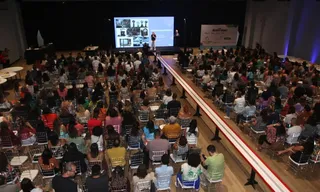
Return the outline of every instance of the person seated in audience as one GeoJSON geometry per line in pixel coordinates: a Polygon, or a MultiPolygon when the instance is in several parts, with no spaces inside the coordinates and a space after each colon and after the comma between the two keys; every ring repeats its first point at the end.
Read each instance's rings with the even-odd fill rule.
{"type": "Polygon", "coordinates": [[[146,95],[147,97],[146,98],[150,100],[152,100],[156,99],[157,95],[157,88],[155,87],[154,86],[152,82],[148,82],[147,84],[146,95]]]}
{"type": "Polygon", "coordinates": [[[171,177],[174,173],[173,167],[171,166],[169,166],[170,158],[168,154],[164,154],[161,158],[161,161],[162,163],[160,167],[156,167],[155,169],[155,173],[156,177],[154,180],[155,187],[158,189],[169,188],[170,188],[171,178],[171,177]],[[168,180],[168,182],[162,182],[164,181],[158,182],[158,178],[160,177],[166,177],[168,180]]]}
{"type": "Polygon", "coordinates": [[[188,143],[187,139],[183,134],[176,142],[173,146],[173,156],[176,160],[179,157],[181,157],[182,160],[185,160],[187,158],[187,154],[189,149],[188,148],[188,143]]]}
{"type": "MultiPolygon", "coordinates": [[[[300,139],[305,139],[311,137],[313,137],[317,135],[317,120],[315,115],[311,115],[306,122],[306,123],[303,127],[302,131],[300,135],[300,139]]],[[[299,123],[298,125],[300,125],[299,123]]]]}
{"type": "Polygon", "coordinates": [[[211,80],[210,74],[209,74],[207,70],[206,70],[204,74],[201,78],[202,82],[201,80],[201,85],[204,90],[207,90],[208,86],[208,84],[211,80]]]}
{"type": "Polygon", "coordinates": [[[56,113],[52,113],[50,109],[46,107],[45,109],[44,107],[41,118],[44,123],[46,127],[49,127],[52,131],[53,129],[53,124],[54,122],[58,117],[56,113]]]}
{"type": "Polygon", "coordinates": [[[87,124],[89,119],[90,119],[90,114],[89,110],[85,109],[83,106],[83,105],[78,104],[77,107],[76,118],[77,122],[79,122],[81,124],[87,124]]]}
{"type": "Polygon", "coordinates": [[[137,126],[133,126],[131,130],[131,132],[128,136],[128,147],[133,148],[144,148],[144,143],[142,141],[143,131],[137,126]]]}
{"type": "Polygon", "coordinates": [[[214,145],[210,145],[207,147],[207,151],[209,155],[209,157],[205,158],[205,156],[203,154],[200,156],[202,165],[203,165],[204,169],[202,169],[203,175],[204,176],[210,181],[215,181],[222,180],[222,179],[224,175],[224,171],[225,161],[224,156],[222,153],[218,153],[216,150],[216,148],[214,145]]]}
{"type": "Polygon", "coordinates": [[[90,150],[87,154],[87,158],[89,162],[93,162],[100,161],[102,162],[104,160],[104,156],[103,151],[99,151],[98,144],[96,143],[92,143],[90,149],[90,150]]]}
{"type": "Polygon", "coordinates": [[[197,153],[192,153],[188,155],[188,160],[187,162],[182,164],[180,172],[177,173],[176,181],[178,184],[179,180],[183,185],[188,186],[194,186],[195,190],[199,190],[200,186],[200,177],[201,173],[202,173],[200,164],[201,162],[200,155],[197,153]]]}
{"type": "Polygon", "coordinates": [[[178,118],[181,119],[190,119],[192,117],[192,113],[191,113],[187,104],[185,104],[180,110],[178,114],[178,118]]]}
{"type": "Polygon", "coordinates": [[[22,125],[19,132],[21,141],[22,146],[23,145],[33,145],[36,141],[37,140],[35,135],[36,133],[36,132],[35,128],[32,127],[29,122],[26,122],[23,118],[22,121],[22,125]]]}
{"type": "Polygon", "coordinates": [[[85,173],[87,170],[87,165],[84,158],[85,157],[84,154],[86,154],[78,150],[77,145],[74,143],[70,143],[66,152],[63,157],[62,162],[79,162],[79,165],[81,169],[81,173],[85,173]]]}
{"type": "Polygon", "coordinates": [[[3,176],[6,180],[7,182],[11,182],[15,179],[18,178],[19,174],[19,170],[11,166],[4,152],[1,151],[0,154],[0,176],[3,176]]]}
{"type": "Polygon", "coordinates": [[[43,190],[41,188],[37,187],[36,188],[32,181],[28,178],[23,178],[20,184],[21,190],[24,192],[43,192],[43,190]]]}
{"type": "Polygon", "coordinates": [[[309,118],[312,114],[312,111],[310,106],[309,105],[305,105],[304,109],[303,110],[297,117],[297,124],[302,125],[304,125],[309,118]]]}
{"type": "MultiPolygon", "coordinates": [[[[10,128],[9,130],[9,126],[8,122],[4,121],[3,120],[0,124],[0,136],[2,143],[1,143],[3,148],[5,146],[8,144],[8,139],[10,139],[13,146],[19,146],[21,145],[21,141],[19,137],[15,135],[15,134],[10,128]],[[5,140],[6,142],[6,143],[4,142],[5,140]]],[[[12,146],[8,146],[6,147],[10,147],[12,146]]]]}
{"type": "Polygon", "coordinates": [[[115,104],[112,102],[116,102],[114,100],[115,98],[118,102],[118,93],[115,83],[112,82],[109,90],[109,105],[111,104],[115,104]]]}
{"type": "Polygon", "coordinates": [[[159,129],[160,128],[156,125],[153,124],[155,123],[151,120],[149,120],[146,125],[143,129],[144,137],[146,141],[144,143],[154,140],[155,136],[155,130],[159,129]]]}
{"type": "Polygon", "coordinates": [[[7,192],[15,192],[19,191],[19,189],[18,185],[10,183],[8,183],[8,182],[5,177],[6,176],[0,175],[0,191],[7,192]]]}
{"type": "Polygon", "coordinates": [[[109,191],[109,181],[108,174],[101,174],[101,167],[98,165],[94,165],[93,167],[92,165],[91,176],[87,177],[86,180],[85,185],[86,183],[86,187],[88,190],[88,192],[105,192],[109,191]]]}
{"type": "Polygon", "coordinates": [[[124,171],[121,166],[116,166],[113,171],[111,175],[110,187],[111,191],[115,191],[119,190],[126,191],[131,191],[131,187],[129,179],[126,177],[125,176],[124,171]]]}
{"type": "Polygon", "coordinates": [[[149,99],[145,98],[143,101],[141,107],[140,105],[140,110],[143,111],[149,111],[150,110],[149,103],[150,105],[149,99]]]}
{"type": "Polygon", "coordinates": [[[149,159],[152,159],[153,152],[156,151],[164,151],[167,153],[169,153],[168,149],[169,150],[171,146],[168,140],[164,139],[161,138],[160,134],[160,130],[158,129],[157,128],[154,132],[154,136],[155,136],[154,140],[148,142],[146,148],[145,153],[144,164],[147,165],[149,164],[149,159]]]}
{"type": "Polygon", "coordinates": [[[0,111],[3,112],[9,111],[12,107],[12,106],[11,102],[7,101],[4,97],[3,94],[0,94],[0,111]]]}
{"type": "Polygon", "coordinates": [[[113,109],[110,109],[108,115],[105,120],[105,125],[121,125],[123,119],[122,118],[119,114],[117,110],[115,108],[111,108],[113,109]]]}
{"type": "Polygon", "coordinates": [[[93,128],[97,126],[101,127],[102,125],[102,121],[98,119],[99,113],[99,109],[97,108],[95,108],[93,112],[93,115],[91,119],[90,118],[87,125],[88,127],[88,129],[89,131],[91,135],[92,133],[93,128]]]}
{"type": "Polygon", "coordinates": [[[130,95],[127,81],[126,80],[122,80],[121,83],[120,89],[119,91],[120,95],[120,99],[122,100],[129,99],[130,97],[130,95]]]}
{"type": "Polygon", "coordinates": [[[154,172],[152,172],[148,173],[148,171],[145,165],[143,164],[139,165],[139,166],[137,170],[137,173],[133,176],[133,180],[132,178],[133,184],[134,192],[140,192],[138,185],[139,185],[139,182],[150,181],[150,186],[151,184],[151,182],[155,179],[154,172]]]}
{"type": "Polygon", "coordinates": [[[115,139],[112,148],[107,150],[106,153],[109,158],[111,162],[112,167],[120,166],[122,167],[126,165],[126,161],[125,158],[126,154],[126,150],[125,148],[120,146],[120,141],[119,139],[115,139]],[[118,159],[116,161],[112,160],[114,159],[118,159]]]}
{"type": "Polygon", "coordinates": [[[122,69],[120,70],[119,70],[117,78],[118,79],[118,83],[121,84],[122,80],[127,80],[128,77],[127,76],[122,69]]]}
{"type": "Polygon", "coordinates": [[[85,154],[87,150],[87,146],[84,139],[81,136],[75,127],[74,124],[69,124],[68,131],[69,138],[67,138],[67,144],[69,144],[69,146],[72,142],[73,143],[77,145],[78,149],[81,153],[85,154]]]}
{"type": "Polygon", "coordinates": [[[169,124],[166,124],[161,131],[162,132],[161,134],[163,138],[170,139],[176,139],[180,137],[181,131],[181,126],[175,121],[177,120],[174,116],[170,116],[168,120],[169,120],[169,124]]]}
{"type": "Polygon", "coordinates": [[[55,192],[66,192],[66,191],[70,192],[74,192],[78,191],[78,187],[76,182],[73,179],[75,176],[77,172],[77,168],[76,165],[71,162],[69,162],[64,165],[63,174],[61,175],[56,175],[52,180],[52,188],[53,188],[55,192]]]}
{"type": "Polygon", "coordinates": [[[152,74],[151,75],[151,79],[153,82],[157,82],[159,79],[159,78],[161,75],[156,67],[155,69],[154,67],[152,74]]]}
{"type": "Polygon", "coordinates": [[[119,133],[115,131],[114,127],[111,125],[107,125],[106,128],[107,132],[105,136],[105,139],[107,144],[107,148],[113,147],[115,140],[120,139],[120,135],[119,133]]]}
{"type": "Polygon", "coordinates": [[[212,94],[213,98],[217,99],[221,98],[220,97],[223,93],[223,88],[224,86],[221,82],[219,78],[218,77],[217,82],[214,86],[212,90],[212,94]]]}
{"type": "Polygon", "coordinates": [[[286,142],[288,143],[297,142],[298,138],[300,135],[302,130],[301,126],[296,124],[297,120],[296,118],[292,118],[291,120],[291,124],[289,125],[291,125],[287,130],[287,135],[286,142]]]}
{"type": "Polygon", "coordinates": [[[314,161],[319,161],[320,159],[320,140],[318,135],[317,137],[315,137],[314,149],[311,155],[310,159],[314,161]]]}
{"type": "Polygon", "coordinates": [[[256,110],[256,103],[251,101],[251,102],[248,103],[250,104],[245,107],[243,113],[242,111],[242,116],[240,117],[240,121],[241,119],[245,120],[249,120],[253,117],[255,116],[256,110]]]}
{"type": "Polygon", "coordinates": [[[286,83],[282,81],[281,80],[279,88],[278,89],[278,90],[280,93],[281,98],[284,99],[288,98],[289,90],[287,86],[285,85],[286,83]]]}
{"type": "Polygon", "coordinates": [[[171,115],[177,116],[178,114],[179,109],[180,111],[181,106],[181,102],[177,100],[177,94],[175,93],[173,93],[172,98],[172,100],[168,102],[167,106],[168,112],[171,115]],[[173,114],[176,112],[170,110],[175,110],[173,109],[178,109],[177,114],[173,114]]]}
{"type": "Polygon", "coordinates": [[[245,105],[246,103],[244,93],[243,95],[241,91],[238,91],[237,93],[237,97],[234,102],[235,106],[234,107],[234,112],[235,112],[237,116],[236,119],[236,123],[239,124],[240,119],[245,109],[245,105]]]}
{"type": "Polygon", "coordinates": [[[224,95],[223,93],[221,101],[225,106],[226,104],[226,116],[223,117],[225,118],[230,118],[230,113],[233,106],[234,100],[235,100],[234,96],[229,90],[225,89],[224,90],[224,95]]]}
{"type": "Polygon", "coordinates": [[[251,128],[256,131],[264,131],[266,129],[268,122],[269,118],[268,113],[268,109],[263,109],[260,113],[260,114],[257,118],[253,118],[251,123],[252,125],[252,127],[251,128]]]}
{"type": "Polygon", "coordinates": [[[282,155],[288,153],[293,161],[297,163],[307,163],[310,157],[313,152],[314,148],[314,138],[310,137],[304,142],[303,143],[292,146],[284,150],[280,151],[278,151],[277,155],[282,155]]]}
{"type": "Polygon", "coordinates": [[[54,170],[56,174],[57,173],[61,170],[60,169],[59,162],[57,160],[53,155],[50,149],[46,148],[45,148],[38,160],[38,164],[40,165],[41,169],[47,171],[54,170]]]}
{"type": "Polygon", "coordinates": [[[66,140],[62,138],[59,138],[59,135],[54,131],[50,131],[48,134],[48,147],[49,149],[54,148],[61,148],[66,144],[66,140]]]}
{"type": "Polygon", "coordinates": [[[92,132],[91,139],[91,143],[96,143],[98,145],[99,151],[103,151],[104,149],[103,131],[103,129],[101,127],[97,126],[95,127],[94,127],[92,132]]]}
{"type": "Polygon", "coordinates": [[[169,87],[166,91],[164,96],[163,97],[162,101],[165,106],[167,106],[168,103],[173,100],[172,95],[173,97],[171,89],[169,87]]]}
{"type": "Polygon", "coordinates": [[[289,113],[289,109],[293,106],[294,106],[294,99],[292,98],[288,98],[288,99],[285,105],[282,109],[281,113],[279,113],[283,116],[285,116],[289,113]]]}

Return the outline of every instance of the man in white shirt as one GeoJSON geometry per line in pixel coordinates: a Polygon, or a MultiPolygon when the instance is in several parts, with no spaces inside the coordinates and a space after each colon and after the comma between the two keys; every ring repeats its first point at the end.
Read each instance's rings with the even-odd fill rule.
{"type": "Polygon", "coordinates": [[[292,118],[291,121],[292,128],[291,126],[287,131],[287,134],[288,136],[286,140],[288,144],[297,142],[298,138],[299,137],[302,130],[301,126],[300,126],[296,124],[297,118],[292,118]]]}
{"type": "Polygon", "coordinates": [[[139,61],[142,57],[142,53],[140,49],[138,49],[138,52],[136,53],[138,56],[139,61]]]}
{"type": "Polygon", "coordinates": [[[92,60],[93,71],[97,71],[98,69],[98,65],[99,67],[100,62],[96,56],[95,55],[93,62],[92,60]]]}

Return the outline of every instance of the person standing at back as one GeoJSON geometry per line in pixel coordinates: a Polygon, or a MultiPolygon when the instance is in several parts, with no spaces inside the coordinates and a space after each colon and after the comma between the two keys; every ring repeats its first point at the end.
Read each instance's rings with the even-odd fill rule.
{"type": "Polygon", "coordinates": [[[151,38],[151,42],[152,40],[151,46],[151,50],[154,51],[156,50],[155,45],[156,38],[156,34],[153,32],[152,31],[151,38]]]}
{"type": "Polygon", "coordinates": [[[78,188],[77,183],[76,183],[70,179],[75,176],[76,172],[76,165],[70,162],[69,162],[65,164],[62,175],[56,175],[52,180],[52,187],[55,191],[56,192],[77,192],[78,190],[78,188]]]}

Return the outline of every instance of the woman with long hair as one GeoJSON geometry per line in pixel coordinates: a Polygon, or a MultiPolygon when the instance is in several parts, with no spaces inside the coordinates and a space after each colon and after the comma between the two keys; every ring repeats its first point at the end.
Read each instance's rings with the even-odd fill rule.
{"type": "Polygon", "coordinates": [[[50,149],[46,148],[45,148],[38,160],[39,166],[40,164],[41,169],[46,170],[53,170],[58,173],[60,168],[59,163],[55,157],[53,157],[53,155],[50,149]]]}
{"type": "Polygon", "coordinates": [[[104,157],[103,151],[99,151],[99,148],[97,143],[92,143],[90,147],[90,151],[87,154],[87,158],[89,162],[94,161],[101,161],[105,158],[104,157]]]}
{"type": "Polygon", "coordinates": [[[155,130],[160,128],[156,125],[153,124],[155,123],[151,120],[149,120],[146,125],[143,129],[143,132],[145,136],[145,140],[147,141],[151,141],[154,140],[155,136],[154,135],[155,130]]]}
{"type": "Polygon", "coordinates": [[[104,149],[103,135],[102,137],[103,133],[103,129],[101,127],[97,126],[95,127],[94,127],[92,132],[91,139],[91,143],[96,143],[98,145],[99,149],[99,151],[103,151],[104,149]]]}
{"type": "Polygon", "coordinates": [[[22,145],[31,145],[35,143],[36,141],[36,135],[35,137],[36,132],[35,128],[32,127],[29,122],[28,122],[23,119],[22,120],[22,125],[20,129],[20,132],[19,132],[22,145]]]}
{"type": "Polygon", "coordinates": [[[124,171],[121,166],[118,166],[114,168],[114,170],[111,175],[112,175],[110,185],[111,191],[118,191],[119,189],[125,191],[131,191],[130,182],[126,176],[125,178],[124,171]]]}
{"type": "Polygon", "coordinates": [[[85,154],[87,150],[86,147],[87,147],[83,138],[79,135],[78,131],[75,127],[75,126],[74,122],[71,122],[68,127],[68,131],[69,137],[67,140],[67,144],[74,143],[78,146],[79,151],[83,153],[84,154],[85,154]]]}
{"type": "Polygon", "coordinates": [[[23,179],[20,183],[21,188],[23,192],[43,192],[43,190],[41,188],[35,187],[31,180],[28,178],[23,178],[23,179]]]}

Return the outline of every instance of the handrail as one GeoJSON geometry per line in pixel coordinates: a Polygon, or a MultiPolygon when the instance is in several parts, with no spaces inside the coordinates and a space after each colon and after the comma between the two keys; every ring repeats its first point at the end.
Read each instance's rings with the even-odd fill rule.
{"type": "Polygon", "coordinates": [[[161,56],[157,55],[157,58],[161,61],[162,65],[166,68],[179,83],[183,88],[192,98],[215,124],[225,136],[232,144],[242,155],[246,160],[252,167],[261,177],[264,180],[271,190],[279,192],[287,192],[292,191],[286,184],[282,182],[278,176],[270,170],[267,166],[248,146],[226,123],[223,119],[220,118],[206,102],[202,99],[200,95],[193,90],[184,80],[161,56]]]}

